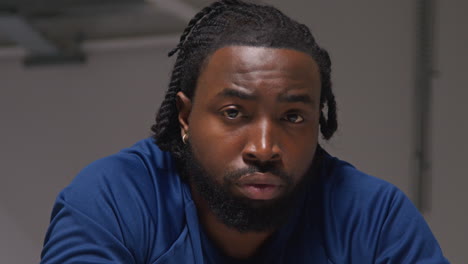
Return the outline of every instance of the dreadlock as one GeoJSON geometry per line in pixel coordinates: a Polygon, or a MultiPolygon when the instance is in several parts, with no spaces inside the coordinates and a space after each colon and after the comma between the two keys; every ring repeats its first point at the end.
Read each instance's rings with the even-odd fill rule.
{"type": "Polygon", "coordinates": [[[319,122],[323,138],[329,140],[337,129],[337,123],[336,104],[330,81],[331,67],[331,62],[327,51],[319,47],[307,26],[294,21],[272,6],[261,5],[235,0],[219,0],[201,10],[189,23],[182,34],[178,45],[168,53],[169,57],[178,53],[171,77],[168,90],[157,114],[156,123],[151,127],[157,144],[161,150],[170,151],[177,158],[181,158],[183,147],[178,120],[178,111],[176,105],[176,94],[181,90],[189,99],[194,96],[197,79],[207,58],[218,49],[230,45],[239,45],[294,49],[308,54],[315,60],[319,67],[321,79],[320,117],[319,122]]]}

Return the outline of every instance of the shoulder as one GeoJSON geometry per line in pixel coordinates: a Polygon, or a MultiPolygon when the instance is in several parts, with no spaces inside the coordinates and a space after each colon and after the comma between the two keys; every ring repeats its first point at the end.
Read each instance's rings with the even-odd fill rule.
{"type": "Polygon", "coordinates": [[[98,160],[85,167],[75,178],[67,188],[65,188],[59,196],[69,203],[80,202],[91,202],[98,198],[108,197],[112,197],[114,203],[120,207],[124,207],[141,203],[151,205],[149,209],[154,207],[158,195],[170,200],[170,195],[177,195],[177,193],[182,187],[170,154],[160,150],[148,139],[139,142],[130,148],[124,149],[113,155],[98,160]]]}
{"type": "Polygon", "coordinates": [[[346,162],[330,156],[326,154],[321,175],[323,201],[326,209],[333,210],[333,214],[338,217],[348,218],[350,215],[362,218],[366,217],[377,221],[383,221],[383,218],[388,212],[392,206],[396,206],[400,202],[410,203],[408,199],[404,193],[394,185],[386,181],[367,174],[357,169],[352,165],[346,162]]]}
{"type": "Polygon", "coordinates": [[[392,184],[386,181],[370,175],[358,169],[350,163],[333,156],[325,152],[324,153],[322,171],[322,176],[327,184],[332,184],[336,187],[341,187],[361,190],[372,189],[376,186],[390,187],[394,187],[392,184]]]}
{"type": "Polygon", "coordinates": [[[154,258],[165,252],[179,235],[184,226],[184,203],[183,184],[180,180],[170,154],[162,151],[153,143],[151,139],[146,139],[116,154],[103,158],[92,163],[82,170],[68,186],[58,196],[52,214],[51,222],[46,239],[46,243],[52,245],[60,245],[60,237],[71,229],[79,230],[81,244],[91,247],[95,246],[96,241],[103,240],[104,244],[112,245],[116,248],[120,247],[129,252],[135,259],[154,258]]]}
{"type": "Polygon", "coordinates": [[[326,210],[330,210],[336,216],[340,217],[336,219],[351,219],[348,217],[353,217],[363,219],[368,219],[381,225],[388,218],[390,213],[396,213],[419,219],[421,217],[418,211],[404,193],[394,185],[386,181],[367,174],[357,169],[350,164],[339,159],[326,154],[321,174],[323,193],[323,202],[326,210]]]}
{"type": "Polygon", "coordinates": [[[336,249],[333,257],[338,264],[342,261],[347,262],[351,260],[358,262],[366,259],[376,263],[413,263],[425,259],[440,259],[442,263],[446,263],[437,242],[421,214],[404,193],[391,183],[363,173],[348,163],[326,154],[322,175],[323,182],[322,205],[324,215],[323,220],[325,242],[328,248],[336,249]]]}
{"type": "MultiPolygon", "coordinates": [[[[103,158],[92,163],[81,171],[68,187],[63,190],[59,197],[69,204],[80,207],[91,215],[97,214],[101,215],[105,213],[119,220],[121,224],[129,223],[129,229],[136,233],[135,227],[153,226],[156,228],[164,226],[167,219],[174,227],[178,227],[177,214],[182,218],[184,205],[183,184],[180,180],[173,160],[170,154],[159,149],[150,138],[141,141],[129,148],[121,150],[119,153],[103,158]],[[168,211],[175,212],[174,218],[168,220],[168,211]],[[83,204],[90,204],[84,207],[83,204]]],[[[133,237],[137,234],[128,234],[133,237]]]]}
{"type": "MultiPolygon", "coordinates": [[[[419,217],[418,213],[404,193],[391,183],[367,174],[356,169],[355,167],[348,163],[326,154],[321,174],[322,184],[322,197],[323,209],[326,217],[330,224],[341,230],[340,235],[344,234],[345,230],[354,236],[374,234],[376,240],[379,235],[378,232],[385,222],[390,213],[404,214],[409,210],[414,217],[419,217]],[[394,210],[398,208],[404,210],[394,210]]],[[[370,244],[377,241],[369,241],[370,244]]]]}

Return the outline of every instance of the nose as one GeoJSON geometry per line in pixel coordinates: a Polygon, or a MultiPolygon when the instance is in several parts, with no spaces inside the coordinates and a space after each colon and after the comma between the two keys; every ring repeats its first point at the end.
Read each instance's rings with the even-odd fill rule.
{"type": "Polygon", "coordinates": [[[243,150],[242,157],[246,163],[264,163],[277,162],[281,161],[282,157],[282,153],[281,148],[278,141],[279,137],[278,132],[273,123],[267,120],[263,120],[258,122],[258,124],[251,127],[248,131],[248,136],[247,142],[243,150]]]}

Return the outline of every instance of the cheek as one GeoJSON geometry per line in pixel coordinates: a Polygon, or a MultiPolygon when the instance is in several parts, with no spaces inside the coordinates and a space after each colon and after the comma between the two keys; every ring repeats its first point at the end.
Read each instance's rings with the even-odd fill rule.
{"type": "Polygon", "coordinates": [[[225,169],[225,168],[230,166],[239,159],[242,148],[242,144],[239,136],[231,132],[224,129],[215,118],[205,115],[204,119],[195,120],[196,116],[193,119],[190,126],[190,141],[192,145],[194,153],[196,157],[208,171],[215,173],[222,173],[225,169]]]}
{"type": "Polygon", "coordinates": [[[289,141],[288,147],[284,149],[283,161],[286,168],[290,168],[290,171],[298,181],[307,171],[309,169],[315,155],[315,151],[318,143],[318,128],[312,127],[309,131],[301,135],[296,135],[293,140],[289,141]]]}

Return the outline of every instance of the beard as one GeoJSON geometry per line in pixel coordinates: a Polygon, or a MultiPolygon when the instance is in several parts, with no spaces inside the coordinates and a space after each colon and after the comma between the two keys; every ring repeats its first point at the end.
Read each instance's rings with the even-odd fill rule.
{"type": "Polygon", "coordinates": [[[259,232],[272,231],[285,223],[289,217],[300,204],[307,190],[313,176],[312,172],[314,167],[312,161],[309,171],[294,185],[293,177],[277,167],[272,163],[252,165],[246,168],[228,171],[226,170],[222,178],[222,184],[216,181],[216,175],[210,175],[195,156],[189,141],[184,147],[183,154],[183,159],[179,161],[182,177],[187,180],[207,203],[208,207],[221,223],[240,232],[259,232]],[[284,191],[282,195],[274,199],[268,200],[256,200],[234,194],[232,190],[235,186],[235,181],[247,174],[255,173],[256,172],[264,173],[268,172],[280,178],[284,184],[284,191]]]}

